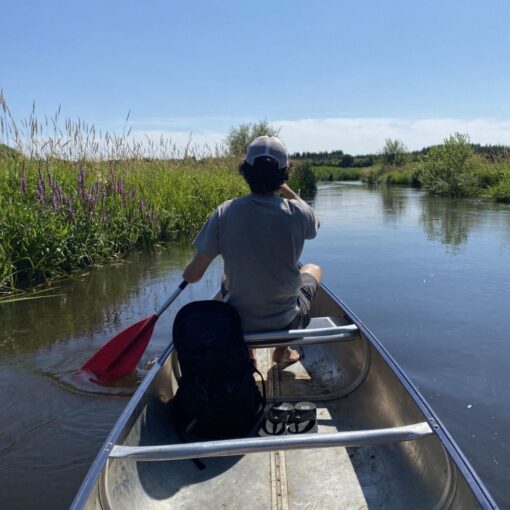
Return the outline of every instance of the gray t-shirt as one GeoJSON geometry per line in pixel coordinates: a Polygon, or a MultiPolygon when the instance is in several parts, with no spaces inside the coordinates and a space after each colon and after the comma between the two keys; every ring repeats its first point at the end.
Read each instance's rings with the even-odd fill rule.
{"type": "Polygon", "coordinates": [[[223,258],[228,292],[226,299],[240,314],[244,332],[250,332],[285,328],[298,313],[297,300],[301,279],[297,265],[305,240],[314,238],[317,233],[318,221],[311,207],[302,201],[285,199],[278,196],[261,196],[252,194],[222,203],[210,217],[193,243],[198,251],[212,258],[220,254],[223,258]]]}

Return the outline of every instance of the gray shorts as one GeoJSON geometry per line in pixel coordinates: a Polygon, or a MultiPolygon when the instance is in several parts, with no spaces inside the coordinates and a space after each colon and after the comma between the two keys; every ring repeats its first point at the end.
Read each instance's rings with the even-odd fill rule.
{"type": "Polygon", "coordinates": [[[301,273],[301,279],[302,281],[298,296],[298,305],[299,311],[297,315],[289,325],[285,329],[302,329],[307,327],[311,320],[310,315],[311,305],[318,292],[319,286],[318,282],[314,277],[307,273],[301,273]]]}
{"type": "MultiPolygon", "coordinates": [[[[319,286],[318,282],[314,277],[307,273],[301,273],[301,285],[298,296],[298,305],[299,311],[296,317],[284,328],[281,330],[296,329],[303,329],[307,327],[310,322],[310,315],[311,305],[318,292],[319,286]]],[[[228,292],[224,281],[221,284],[221,294],[224,299],[228,292]]]]}

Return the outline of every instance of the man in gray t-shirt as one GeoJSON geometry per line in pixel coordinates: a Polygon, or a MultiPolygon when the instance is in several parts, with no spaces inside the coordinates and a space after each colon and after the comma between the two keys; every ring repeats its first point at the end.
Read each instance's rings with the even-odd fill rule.
{"type": "MultiPolygon", "coordinates": [[[[223,285],[225,300],[237,309],[245,332],[264,331],[306,326],[311,302],[317,292],[321,277],[320,267],[309,263],[299,270],[297,265],[305,240],[316,237],[319,221],[312,208],[284,183],[288,178],[288,155],[284,144],[276,137],[263,136],[254,140],[250,146],[245,160],[239,169],[251,188],[251,194],[222,203],[209,218],[194,242],[197,252],[194,258],[185,270],[183,276],[186,281],[192,283],[200,279],[212,260],[219,255],[223,257],[225,278],[223,285]]],[[[277,362],[296,362],[299,358],[299,353],[286,347],[276,348],[272,359],[277,362]]]]}

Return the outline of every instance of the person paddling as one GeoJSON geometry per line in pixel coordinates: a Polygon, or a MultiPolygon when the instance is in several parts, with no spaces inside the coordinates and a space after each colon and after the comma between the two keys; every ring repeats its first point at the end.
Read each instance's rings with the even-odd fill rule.
{"type": "MultiPolygon", "coordinates": [[[[184,271],[183,279],[192,284],[200,280],[214,258],[220,254],[224,261],[224,280],[221,285],[225,301],[235,307],[240,315],[244,333],[276,330],[304,328],[308,325],[311,304],[317,293],[321,279],[321,268],[315,264],[307,264],[299,269],[298,264],[305,240],[316,237],[320,223],[312,208],[285,183],[289,179],[288,152],[283,142],[275,136],[260,136],[250,144],[244,161],[238,168],[251,189],[251,194],[222,203],[208,219],[193,243],[197,252],[184,271]]],[[[273,362],[291,364],[301,359],[299,353],[288,347],[279,347],[274,350],[273,362]]]]}

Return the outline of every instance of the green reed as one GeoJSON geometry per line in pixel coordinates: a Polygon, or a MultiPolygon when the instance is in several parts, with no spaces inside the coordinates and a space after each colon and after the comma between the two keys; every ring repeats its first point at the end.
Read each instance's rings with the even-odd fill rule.
{"type": "Polygon", "coordinates": [[[0,291],[6,293],[80,271],[87,267],[121,257],[134,249],[146,249],[161,241],[189,241],[196,234],[207,217],[219,203],[244,193],[247,188],[237,171],[237,164],[219,149],[188,147],[180,151],[168,141],[136,140],[127,130],[121,135],[103,134],[82,122],[65,121],[61,129],[58,116],[40,123],[33,113],[29,120],[17,125],[0,93],[0,143],[4,143],[0,156],[0,291]]]}

